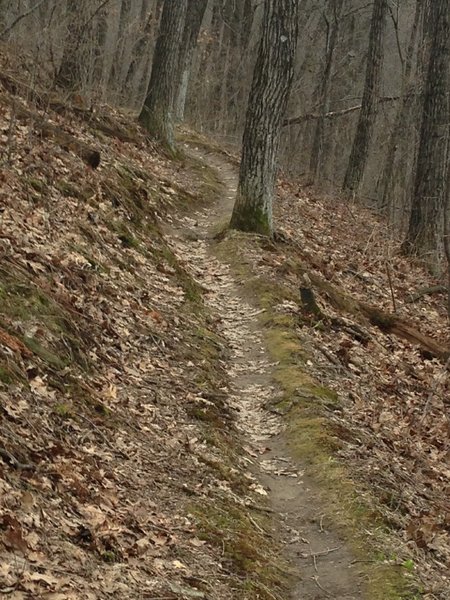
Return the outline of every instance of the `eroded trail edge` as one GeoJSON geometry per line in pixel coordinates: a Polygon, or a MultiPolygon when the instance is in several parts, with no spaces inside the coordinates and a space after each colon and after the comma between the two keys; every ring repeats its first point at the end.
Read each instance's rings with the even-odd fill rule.
{"type": "Polygon", "coordinates": [[[274,365],[265,344],[263,326],[260,321],[261,309],[243,292],[242,285],[234,274],[232,268],[215,254],[214,230],[229,217],[235,195],[237,178],[235,169],[226,159],[214,154],[201,153],[196,155],[217,173],[224,187],[224,193],[220,194],[213,206],[180,219],[174,230],[174,251],[205,290],[205,301],[218,323],[218,329],[231,350],[227,368],[230,384],[228,403],[235,413],[237,426],[242,435],[246,460],[259,483],[254,489],[261,497],[261,504],[268,506],[273,513],[273,530],[269,535],[277,538],[285,549],[292,586],[291,598],[303,600],[329,598],[344,600],[365,598],[363,576],[348,543],[333,528],[320,498],[320,491],[315,483],[307,477],[301,465],[291,459],[285,437],[282,418],[269,409],[279,393],[273,382],[274,365]]]}

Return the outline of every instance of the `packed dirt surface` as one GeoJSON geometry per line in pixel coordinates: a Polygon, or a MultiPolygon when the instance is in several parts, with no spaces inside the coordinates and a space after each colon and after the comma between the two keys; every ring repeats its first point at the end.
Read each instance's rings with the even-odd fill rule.
{"type": "Polygon", "coordinates": [[[292,579],[296,582],[290,596],[296,600],[308,600],[331,597],[340,600],[353,600],[366,598],[362,578],[358,571],[359,566],[347,542],[342,539],[330,524],[316,484],[306,476],[300,465],[291,460],[284,435],[284,425],[280,417],[268,408],[281,393],[274,385],[273,364],[265,346],[263,330],[258,317],[261,313],[256,304],[252,305],[243,293],[242,286],[233,276],[230,267],[214,255],[214,232],[223,221],[229,219],[235,198],[237,179],[236,170],[228,163],[216,155],[203,156],[195,153],[217,171],[224,186],[224,192],[213,206],[186,217],[177,224],[179,241],[174,247],[176,253],[188,266],[189,270],[206,291],[206,302],[219,323],[218,328],[231,349],[230,359],[227,365],[227,373],[231,382],[231,394],[228,400],[234,411],[241,436],[246,443],[247,460],[261,485],[260,492],[263,497],[267,495],[276,525],[281,526],[273,532],[282,543],[292,579]]]}

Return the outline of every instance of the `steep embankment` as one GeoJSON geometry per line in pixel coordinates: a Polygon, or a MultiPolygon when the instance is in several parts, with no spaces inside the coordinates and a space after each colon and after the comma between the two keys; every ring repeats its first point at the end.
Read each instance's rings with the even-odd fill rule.
{"type": "Polygon", "coordinates": [[[257,503],[259,486],[246,461],[239,458],[240,444],[226,399],[228,346],[215,331],[214,320],[202,301],[205,292],[176,257],[159,225],[175,211],[208,202],[221,186],[211,170],[190,159],[174,164],[164,158],[130,121],[107,111],[94,114],[71,108],[3,72],[0,111],[3,150],[1,176],[2,211],[0,225],[0,595],[10,598],[94,599],[105,598],[273,598],[285,579],[276,544],[265,531],[266,513],[251,514],[245,503],[257,503]]]}
{"type": "Polygon", "coordinates": [[[428,598],[447,598],[448,524],[448,436],[444,340],[436,333],[444,315],[438,298],[406,302],[418,283],[431,284],[419,268],[392,256],[380,225],[366,212],[309,196],[286,183],[280,186],[277,242],[229,233],[212,240],[209,233],[227,220],[235,187],[235,173],[228,156],[198,152],[174,164],[166,160],[130,120],[106,110],[98,114],[72,108],[3,72],[0,100],[3,142],[0,232],[0,594],[10,598],[159,598],[252,599],[337,597],[341,599],[418,597],[411,571],[421,574],[428,598]],[[398,318],[386,317],[394,294],[398,318]]]}

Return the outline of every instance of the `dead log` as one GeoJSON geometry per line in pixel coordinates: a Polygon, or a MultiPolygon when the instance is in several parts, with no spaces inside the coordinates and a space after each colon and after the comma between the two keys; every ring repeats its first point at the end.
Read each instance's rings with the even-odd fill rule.
{"type": "MultiPolygon", "coordinates": [[[[323,114],[313,113],[309,113],[286,119],[283,123],[283,127],[294,125],[299,125],[312,120],[316,120],[321,118],[328,119],[344,116],[361,109],[361,105],[356,105],[348,108],[329,112],[323,114]]],[[[382,104],[397,101],[401,98],[398,96],[390,96],[386,97],[383,97],[378,100],[378,104],[382,104]]]]}
{"type": "Polygon", "coordinates": [[[363,315],[368,318],[371,324],[377,327],[382,331],[397,336],[420,348],[423,355],[427,358],[436,358],[446,361],[450,355],[449,349],[444,347],[431,337],[418,331],[413,325],[400,318],[396,315],[384,312],[377,308],[363,303],[359,303],[359,307],[363,315]]]}
{"type": "Polygon", "coordinates": [[[424,357],[429,358],[436,358],[442,361],[446,361],[450,355],[450,349],[442,345],[429,335],[422,333],[413,325],[395,314],[390,313],[383,311],[378,308],[358,300],[349,296],[342,290],[324,280],[315,273],[310,273],[309,277],[312,283],[317,289],[325,294],[332,305],[339,310],[363,319],[379,329],[384,333],[394,335],[409,342],[411,344],[419,348],[424,357]]]}

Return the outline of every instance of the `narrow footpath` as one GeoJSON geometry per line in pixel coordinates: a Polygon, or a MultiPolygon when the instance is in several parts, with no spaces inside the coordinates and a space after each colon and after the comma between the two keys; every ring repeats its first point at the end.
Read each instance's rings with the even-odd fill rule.
{"type": "Polygon", "coordinates": [[[224,186],[225,193],[216,199],[214,206],[184,217],[175,225],[174,250],[205,290],[205,301],[212,313],[216,315],[221,333],[228,343],[230,350],[228,373],[231,384],[229,403],[235,413],[238,427],[242,433],[243,445],[253,472],[260,483],[262,494],[273,512],[273,534],[283,545],[293,582],[291,598],[298,600],[316,600],[328,598],[339,600],[362,600],[365,596],[363,579],[359,571],[360,566],[346,543],[333,529],[319,498],[319,489],[307,476],[301,467],[291,460],[284,435],[282,418],[264,408],[279,392],[273,384],[273,366],[264,342],[264,332],[258,318],[261,311],[244,297],[241,288],[230,267],[214,255],[213,231],[230,217],[236,191],[237,177],[235,168],[224,156],[190,149],[196,159],[200,159],[217,173],[224,186]]]}

